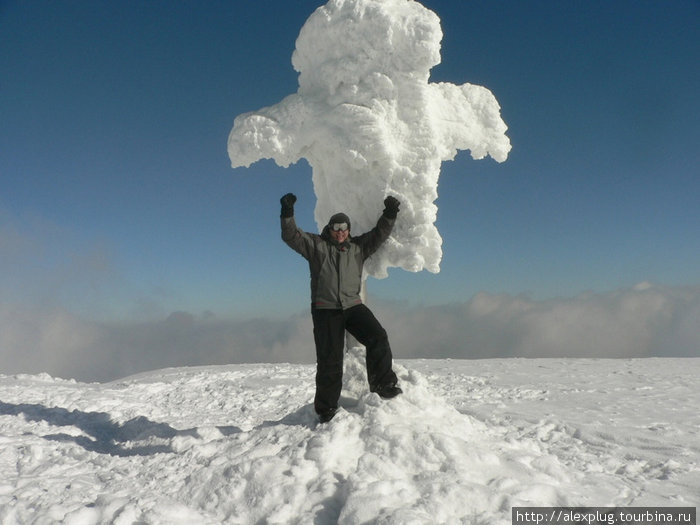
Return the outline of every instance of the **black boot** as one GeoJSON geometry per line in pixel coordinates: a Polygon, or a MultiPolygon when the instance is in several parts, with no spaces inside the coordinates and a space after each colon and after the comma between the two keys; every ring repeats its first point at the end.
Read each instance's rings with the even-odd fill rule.
{"type": "Polygon", "coordinates": [[[397,396],[403,392],[401,388],[400,388],[394,384],[389,384],[381,385],[373,391],[378,394],[381,398],[385,399],[389,399],[393,398],[397,396]]]}
{"type": "Polygon", "coordinates": [[[319,419],[320,423],[326,423],[330,421],[335,416],[337,409],[333,408],[331,408],[326,410],[321,413],[319,413],[319,419]]]}

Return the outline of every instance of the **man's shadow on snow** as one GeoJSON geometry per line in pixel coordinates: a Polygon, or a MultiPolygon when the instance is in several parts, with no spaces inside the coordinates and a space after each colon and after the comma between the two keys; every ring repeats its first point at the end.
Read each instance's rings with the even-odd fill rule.
{"type": "Polygon", "coordinates": [[[280,425],[291,426],[298,426],[312,429],[316,427],[319,422],[314,410],[313,404],[308,404],[303,406],[291,413],[286,415],[280,419],[275,421],[269,420],[264,421],[255,428],[266,428],[280,425]]]}
{"type": "MultiPolygon", "coordinates": [[[[73,442],[90,451],[118,456],[142,456],[160,453],[174,453],[170,440],[177,436],[185,436],[200,437],[196,429],[178,430],[165,423],[156,423],[141,415],[123,423],[113,422],[109,413],[100,412],[84,412],[77,410],[70,411],[60,407],[47,407],[37,404],[10,404],[0,401],[0,415],[23,415],[27,421],[43,421],[53,426],[75,426],[88,435],[75,436],[65,433],[42,435],[44,439],[60,442],[73,442]],[[141,441],[152,441],[155,437],[166,442],[130,446],[130,443],[141,441]]],[[[241,432],[238,427],[228,426],[217,428],[225,436],[241,432]]]]}
{"type": "MultiPolygon", "coordinates": [[[[255,429],[266,428],[280,425],[305,427],[313,430],[317,428],[319,424],[318,416],[315,411],[313,403],[305,405],[277,420],[267,420],[258,425],[255,429]]],[[[361,414],[360,398],[342,395],[339,400],[338,406],[348,412],[361,414]]]]}

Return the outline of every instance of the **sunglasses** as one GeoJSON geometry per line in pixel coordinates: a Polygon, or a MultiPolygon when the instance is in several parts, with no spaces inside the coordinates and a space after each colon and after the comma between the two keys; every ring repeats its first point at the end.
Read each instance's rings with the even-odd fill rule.
{"type": "Polygon", "coordinates": [[[331,226],[333,231],[344,231],[348,230],[348,224],[346,223],[335,223],[331,226]]]}

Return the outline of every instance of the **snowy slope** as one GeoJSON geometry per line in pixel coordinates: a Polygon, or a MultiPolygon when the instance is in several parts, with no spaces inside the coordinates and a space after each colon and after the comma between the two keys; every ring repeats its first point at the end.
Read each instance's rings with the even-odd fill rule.
{"type": "Polygon", "coordinates": [[[249,523],[509,523],[512,505],[669,505],[698,506],[700,502],[700,359],[578,360],[573,359],[452,361],[448,360],[399,361],[397,369],[406,394],[388,402],[366,392],[361,361],[354,353],[347,359],[345,387],[338,416],[328,425],[318,425],[312,407],[314,365],[239,365],[160,370],[107,384],[86,384],[43,376],[0,376],[0,523],[249,523]]]}

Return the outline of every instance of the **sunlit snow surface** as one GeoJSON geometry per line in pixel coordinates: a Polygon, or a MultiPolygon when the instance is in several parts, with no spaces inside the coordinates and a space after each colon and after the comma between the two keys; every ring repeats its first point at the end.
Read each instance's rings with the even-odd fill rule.
{"type": "Polygon", "coordinates": [[[459,150],[469,150],[476,160],[488,155],[500,162],[505,160],[511,147],[495,96],[482,86],[429,82],[430,69],[440,63],[441,26],[438,16],[417,2],[402,0],[332,0],[312,14],[301,29],[291,61],[299,76],[299,90],[274,105],[236,117],[228,142],[228,152],[233,167],[245,166],[268,157],[284,168],[305,157],[311,166],[316,201],[315,218],[320,229],[334,213],[342,211],[351,216],[354,232],[363,233],[376,224],[386,195],[396,195],[403,204],[392,237],[366,265],[367,274],[385,278],[388,267],[439,272],[442,240],[435,226],[437,212],[436,201],[441,162],[453,159],[459,150]]]}
{"type": "Polygon", "coordinates": [[[700,359],[579,360],[573,359],[432,360],[398,361],[396,368],[405,394],[389,402],[367,392],[362,361],[354,351],[347,359],[340,413],[327,425],[318,424],[312,409],[314,365],[269,364],[167,369],[104,384],[86,384],[43,376],[0,376],[0,524],[56,523],[77,524],[106,523],[317,523],[490,523],[509,524],[512,505],[622,505],[697,506],[700,502],[700,359]]]}

